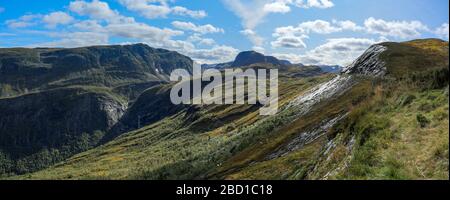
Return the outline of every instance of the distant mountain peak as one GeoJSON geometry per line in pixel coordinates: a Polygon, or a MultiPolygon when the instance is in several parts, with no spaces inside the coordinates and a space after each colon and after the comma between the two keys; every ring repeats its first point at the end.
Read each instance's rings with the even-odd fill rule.
{"type": "Polygon", "coordinates": [[[254,51],[244,51],[240,53],[239,53],[234,61],[231,65],[231,67],[235,67],[246,66],[253,64],[260,63],[270,63],[276,65],[288,65],[292,64],[288,61],[284,60],[280,60],[275,57],[271,56],[265,56],[264,54],[254,51]]]}

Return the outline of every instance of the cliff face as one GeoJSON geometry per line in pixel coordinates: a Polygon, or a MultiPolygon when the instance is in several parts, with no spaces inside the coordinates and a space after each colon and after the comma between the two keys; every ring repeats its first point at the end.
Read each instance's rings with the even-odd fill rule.
{"type": "MultiPolygon", "coordinates": [[[[56,150],[62,155],[51,158],[57,160],[71,154],[84,150],[96,143],[99,138],[93,137],[102,137],[102,134],[110,129],[120,118],[126,110],[126,106],[125,102],[106,92],[98,91],[92,91],[81,89],[58,89],[49,91],[21,96],[19,97],[0,100],[0,151],[9,155],[14,160],[19,160],[23,158],[38,154],[44,150],[56,150]],[[85,147],[75,143],[75,141],[86,142],[85,147]]],[[[14,172],[20,173],[35,170],[33,163],[27,162],[20,169],[14,172]]]]}

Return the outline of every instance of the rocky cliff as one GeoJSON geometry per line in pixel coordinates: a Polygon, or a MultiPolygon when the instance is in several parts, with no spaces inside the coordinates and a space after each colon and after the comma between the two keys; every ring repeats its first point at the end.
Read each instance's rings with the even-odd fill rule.
{"type": "Polygon", "coordinates": [[[126,103],[127,102],[106,91],[99,90],[95,91],[78,88],[72,88],[68,89],[58,89],[11,98],[3,99],[0,100],[0,151],[9,156],[12,160],[16,161],[10,172],[22,173],[39,169],[36,164],[42,162],[57,161],[75,153],[86,150],[95,145],[103,135],[106,132],[121,118],[127,107],[126,103]],[[46,157],[38,156],[44,151],[52,151],[58,154],[51,157],[46,157]]]}

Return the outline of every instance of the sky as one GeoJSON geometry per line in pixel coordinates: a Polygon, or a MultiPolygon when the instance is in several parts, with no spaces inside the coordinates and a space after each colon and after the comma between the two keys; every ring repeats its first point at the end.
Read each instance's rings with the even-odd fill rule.
{"type": "Polygon", "coordinates": [[[449,41],[449,0],[283,0],[41,0],[37,1],[23,0],[0,0],[0,48],[15,47],[74,47],[102,45],[144,43],[156,48],[163,48],[179,52],[190,57],[200,63],[218,63],[232,61],[240,51],[253,50],[297,63],[312,65],[347,65],[364,52],[370,45],[387,41],[405,41],[422,38],[439,38],[449,41]]]}

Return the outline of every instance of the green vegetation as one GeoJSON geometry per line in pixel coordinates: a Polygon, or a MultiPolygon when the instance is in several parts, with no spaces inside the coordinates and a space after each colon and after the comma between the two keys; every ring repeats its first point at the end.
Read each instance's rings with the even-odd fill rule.
{"type": "MultiPolygon", "coordinates": [[[[90,127],[89,131],[81,131],[74,137],[66,137],[68,142],[58,146],[44,145],[28,157],[17,159],[0,147],[0,174],[4,174],[6,179],[364,179],[448,179],[449,153],[449,110],[448,42],[437,40],[418,40],[404,43],[383,43],[389,49],[380,56],[386,64],[387,76],[377,78],[355,74],[351,75],[354,83],[340,94],[317,102],[305,112],[302,106],[288,106],[296,98],[316,86],[333,79],[336,75],[325,75],[303,78],[305,71],[318,75],[315,67],[300,69],[289,67],[280,69],[280,112],[273,116],[259,116],[258,105],[171,105],[168,101],[171,84],[154,85],[155,81],[131,83],[106,81],[116,86],[74,84],[67,88],[78,92],[62,95],[65,99],[60,107],[67,111],[73,104],[66,99],[76,100],[85,95],[90,95],[122,105],[132,101],[127,112],[110,131],[104,132],[105,128],[90,127]],[[331,120],[340,118],[309,140],[303,138],[331,120]],[[58,163],[43,170],[16,176],[6,169],[20,169],[25,172],[43,168],[54,163],[58,163]],[[131,86],[135,91],[130,93],[131,86]]],[[[2,99],[1,103],[11,99],[43,94],[30,92],[30,94],[2,99]]],[[[272,64],[260,65],[256,64],[248,67],[276,68],[272,64]]],[[[81,56],[92,50],[77,49],[81,56]]],[[[50,134],[43,136],[26,138],[52,137],[59,134],[50,134]]],[[[97,51],[110,51],[100,47],[97,51]]],[[[6,86],[5,92],[14,90],[6,86]]],[[[51,93],[59,90],[46,90],[51,93]]]]}
{"type": "MultiPolygon", "coordinates": [[[[74,156],[46,170],[14,178],[37,179],[149,179],[176,179],[205,178],[205,172],[210,171],[218,166],[231,156],[237,153],[248,144],[253,144],[260,140],[264,139],[265,129],[273,129],[278,122],[259,116],[258,110],[246,109],[246,105],[234,105],[230,106],[212,105],[199,110],[203,117],[193,117],[188,110],[165,118],[152,124],[120,136],[106,144],[74,156]],[[208,126],[217,122],[223,123],[208,129],[197,126],[208,126]],[[237,117],[231,117],[236,112],[241,114],[237,117]],[[230,127],[235,127],[232,131],[226,129],[230,127]],[[205,119],[209,119],[208,123],[204,123],[205,119]]],[[[316,78],[298,79],[290,78],[286,80],[280,81],[281,102],[287,102],[296,97],[298,91],[303,91],[321,82],[329,80],[332,76],[328,75],[316,78]]]]}

